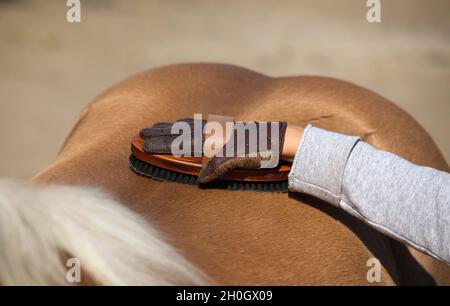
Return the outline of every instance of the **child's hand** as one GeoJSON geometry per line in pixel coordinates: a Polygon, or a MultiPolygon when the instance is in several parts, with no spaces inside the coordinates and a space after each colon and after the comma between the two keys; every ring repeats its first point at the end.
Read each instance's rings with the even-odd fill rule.
{"type": "Polygon", "coordinates": [[[149,153],[174,154],[173,149],[174,142],[176,142],[176,149],[192,155],[197,154],[204,155],[204,162],[198,178],[200,183],[206,183],[221,177],[233,169],[248,169],[271,168],[277,167],[282,155],[288,157],[292,150],[292,158],[296,149],[291,150],[292,140],[289,140],[289,145],[284,150],[285,137],[287,126],[287,122],[257,122],[241,123],[231,122],[231,133],[226,141],[225,145],[221,145],[219,150],[207,150],[206,144],[221,144],[225,142],[224,131],[212,133],[215,135],[205,137],[204,129],[207,124],[203,119],[196,122],[192,119],[181,119],[175,122],[184,122],[186,127],[189,127],[191,131],[191,140],[187,148],[185,143],[180,142],[177,138],[182,136],[180,133],[176,134],[171,133],[174,123],[168,122],[163,122],[157,123],[150,128],[142,129],[140,134],[145,140],[144,151],[149,153]],[[194,124],[200,125],[203,132],[198,135],[194,133],[194,124]],[[195,141],[201,144],[201,152],[196,152],[194,144],[195,141]],[[209,137],[216,137],[211,142],[209,137]],[[218,137],[221,137],[220,141],[215,142],[218,137]],[[213,152],[210,156],[208,152],[213,152]]]}

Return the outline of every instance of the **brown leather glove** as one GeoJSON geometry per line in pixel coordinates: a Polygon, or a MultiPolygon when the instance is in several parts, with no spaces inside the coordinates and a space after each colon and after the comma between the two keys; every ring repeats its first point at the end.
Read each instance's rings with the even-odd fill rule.
{"type": "MultiPolygon", "coordinates": [[[[239,123],[234,123],[232,127],[232,132],[230,137],[222,147],[211,156],[204,156],[204,162],[198,178],[199,183],[206,183],[221,177],[233,169],[247,169],[272,168],[278,165],[283,147],[285,134],[287,126],[287,122],[253,122],[245,124],[239,123]],[[249,128],[246,131],[244,127],[249,128]]],[[[141,129],[140,136],[145,139],[143,150],[149,153],[172,154],[171,147],[175,139],[182,134],[172,134],[171,130],[174,123],[168,122],[158,122],[150,128],[141,129]]],[[[204,133],[197,135],[191,134],[191,147],[186,151],[190,151],[192,155],[207,153],[203,150],[201,152],[195,152],[194,147],[195,136],[202,138],[196,140],[202,143],[201,149],[203,149],[206,137],[204,133]]],[[[186,122],[194,131],[194,119],[186,118],[175,121],[178,122],[186,122]]],[[[202,132],[206,124],[205,119],[197,122],[197,126],[201,125],[202,132]]]]}
{"type": "MultiPolygon", "coordinates": [[[[184,118],[178,120],[175,122],[159,122],[155,124],[150,128],[143,128],[140,132],[140,136],[145,140],[144,143],[143,150],[148,153],[157,154],[172,154],[171,146],[174,141],[177,137],[181,136],[181,133],[171,133],[172,127],[175,123],[180,122],[187,123],[191,131],[191,155],[202,155],[203,151],[195,152],[194,147],[194,124],[198,124],[202,132],[207,120],[201,120],[190,118],[184,118]]],[[[201,147],[203,146],[204,136],[201,132],[201,147]]]]}

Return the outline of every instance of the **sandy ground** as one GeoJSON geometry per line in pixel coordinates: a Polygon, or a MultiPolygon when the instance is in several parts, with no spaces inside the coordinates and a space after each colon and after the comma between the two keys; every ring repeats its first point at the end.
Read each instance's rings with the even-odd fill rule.
{"type": "Polygon", "coordinates": [[[65,20],[66,0],[27,1],[23,0],[0,0],[0,176],[29,177],[47,165],[55,156],[77,114],[89,100],[113,83],[141,70],[171,63],[194,61],[220,62],[237,64],[275,76],[301,74],[330,76],[345,79],[369,88],[395,102],[414,116],[430,133],[450,162],[450,0],[398,0],[382,1],[382,23],[370,25],[365,18],[366,11],[365,0],[316,0],[312,1],[262,0],[244,0],[202,1],[198,0],[158,1],[82,0],[82,23],[70,24],[65,20]]]}

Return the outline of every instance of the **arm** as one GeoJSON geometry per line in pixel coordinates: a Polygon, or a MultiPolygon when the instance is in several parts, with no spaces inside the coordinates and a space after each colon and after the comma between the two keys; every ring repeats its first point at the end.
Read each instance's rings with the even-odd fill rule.
{"type": "Polygon", "coordinates": [[[289,178],[289,187],[291,191],[306,193],[321,199],[341,208],[385,234],[405,243],[450,265],[450,174],[427,167],[417,166],[393,154],[377,150],[357,137],[347,136],[308,126],[304,131],[293,162],[293,166],[289,178]]]}

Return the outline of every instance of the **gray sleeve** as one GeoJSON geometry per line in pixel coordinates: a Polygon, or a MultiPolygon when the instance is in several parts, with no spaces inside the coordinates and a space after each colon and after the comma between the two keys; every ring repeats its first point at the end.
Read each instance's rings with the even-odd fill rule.
{"type": "Polygon", "coordinates": [[[304,134],[294,159],[292,169],[289,175],[289,191],[305,193],[326,201],[344,210],[385,234],[392,237],[440,260],[450,264],[450,174],[427,167],[417,166],[393,154],[378,150],[357,138],[327,131],[310,126],[305,128],[304,134]]]}

